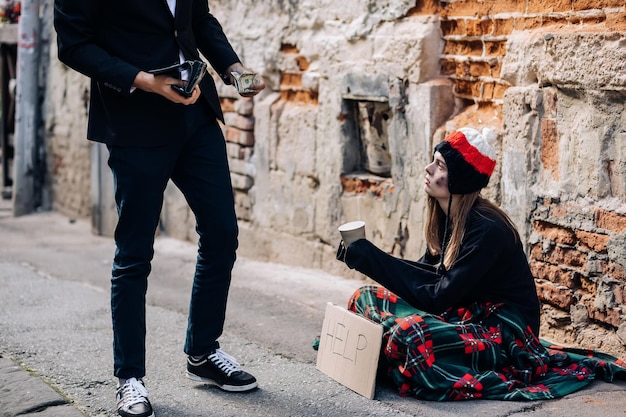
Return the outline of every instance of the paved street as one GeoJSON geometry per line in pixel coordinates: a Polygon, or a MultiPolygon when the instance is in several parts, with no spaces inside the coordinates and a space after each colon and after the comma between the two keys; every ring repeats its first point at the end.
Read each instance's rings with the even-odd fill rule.
{"type": "MultiPolygon", "coordinates": [[[[382,416],[427,416],[431,417],[468,416],[585,416],[626,417],[626,383],[595,382],[591,387],[563,399],[545,402],[514,402],[478,401],[459,403],[433,403],[398,397],[394,389],[385,384],[378,384],[374,400],[368,400],[334,381],[315,368],[316,353],[310,346],[321,327],[327,301],[342,305],[361,282],[341,278],[319,271],[242,259],[238,259],[234,272],[225,333],[221,340],[223,349],[233,355],[260,381],[260,388],[248,394],[227,393],[187,380],[184,376],[185,357],[182,350],[195,252],[195,245],[159,236],[148,294],[147,385],[157,417],[225,416],[382,416]]],[[[112,362],[109,294],[109,276],[114,246],[111,239],[92,235],[88,223],[69,219],[58,213],[42,213],[16,218],[0,211],[0,416],[31,415],[41,417],[113,416],[115,381],[111,372],[112,362]]]]}

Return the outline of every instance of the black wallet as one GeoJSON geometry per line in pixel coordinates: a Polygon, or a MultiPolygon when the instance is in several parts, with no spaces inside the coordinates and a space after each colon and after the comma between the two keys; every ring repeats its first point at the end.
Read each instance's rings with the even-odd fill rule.
{"type": "Polygon", "coordinates": [[[179,79],[180,72],[188,71],[189,76],[186,85],[182,87],[177,85],[173,85],[170,87],[180,94],[185,97],[190,97],[194,88],[203,78],[207,71],[207,65],[205,62],[198,60],[188,60],[181,63],[161,68],[150,70],[148,72],[155,75],[169,75],[179,79]]]}

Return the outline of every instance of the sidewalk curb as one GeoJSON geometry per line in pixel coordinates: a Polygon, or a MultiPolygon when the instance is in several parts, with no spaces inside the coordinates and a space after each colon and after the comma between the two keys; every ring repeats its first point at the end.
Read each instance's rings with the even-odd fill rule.
{"type": "Polygon", "coordinates": [[[0,403],[3,407],[1,417],[25,416],[50,417],[85,417],[85,415],[70,404],[56,391],[39,377],[29,372],[10,359],[0,355],[0,389],[0,403]]]}

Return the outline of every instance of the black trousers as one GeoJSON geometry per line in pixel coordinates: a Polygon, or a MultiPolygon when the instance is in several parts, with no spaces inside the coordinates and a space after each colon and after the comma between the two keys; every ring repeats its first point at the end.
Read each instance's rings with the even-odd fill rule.
{"type": "Polygon", "coordinates": [[[119,217],[115,233],[116,250],[112,270],[111,303],[113,329],[114,375],[121,378],[140,377],[145,376],[146,294],[153,255],[154,236],[159,222],[166,186],[170,179],[181,191],[194,214],[199,241],[196,267],[191,294],[187,331],[184,351],[190,355],[201,355],[219,347],[218,339],[223,330],[227,298],[236,251],[238,230],[224,137],[220,127],[201,104],[186,107],[186,124],[180,128],[180,136],[173,138],[170,145],[155,147],[133,147],[109,146],[109,165],[114,176],[115,196],[119,217]]]}

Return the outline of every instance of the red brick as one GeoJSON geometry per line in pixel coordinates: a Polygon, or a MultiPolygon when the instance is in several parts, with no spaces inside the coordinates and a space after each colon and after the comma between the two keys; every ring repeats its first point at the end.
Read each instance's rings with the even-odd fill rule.
{"type": "Polygon", "coordinates": [[[369,193],[378,198],[382,197],[384,193],[392,193],[394,188],[392,180],[388,179],[375,179],[372,177],[367,177],[351,176],[347,175],[340,178],[344,192],[359,194],[369,193]]]}
{"type": "Polygon", "coordinates": [[[584,305],[587,307],[588,315],[590,318],[615,327],[619,327],[622,323],[621,312],[621,308],[608,308],[604,311],[598,310],[595,308],[595,304],[593,298],[583,300],[584,305]]]}
{"type": "Polygon", "coordinates": [[[501,57],[506,55],[506,41],[485,41],[485,54],[488,56],[496,56],[501,57]]]}
{"type": "Polygon", "coordinates": [[[620,8],[625,6],[623,0],[573,0],[573,11],[579,11],[590,10],[608,8],[620,8]]]}
{"type": "Polygon", "coordinates": [[[494,87],[495,82],[482,82],[481,85],[481,95],[480,97],[484,100],[491,100],[493,99],[494,87]]]}
{"type": "Polygon", "coordinates": [[[544,237],[554,242],[559,244],[568,245],[572,246],[576,244],[577,240],[575,232],[568,228],[558,226],[542,221],[534,221],[534,230],[539,233],[544,237]]]}
{"type": "Polygon", "coordinates": [[[560,153],[558,152],[559,146],[559,138],[556,121],[552,119],[544,118],[541,121],[542,144],[541,147],[541,160],[546,170],[551,170],[551,172],[553,179],[558,180],[559,176],[559,160],[558,160],[560,153]]]}
{"type": "Polygon", "coordinates": [[[540,28],[542,25],[542,21],[540,16],[535,17],[521,17],[515,19],[514,28],[516,30],[532,30],[540,28]]]}
{"type": "Polygon", "coordinates": [[[453,59],[443,58],[440,63],[441,65],[441,74],[445,76],[452,75],[456,74],[457,62],[453,59]]]}
{"type": "Polygon", "coordinates": [[[497,61],[495,62],[494,62],[490,65],[491,69],[491,76],[495,78],[499,78],[501,74],[502,63],[497,61]]]}
{"type": "Polygon", "coordinates": [[[554,284],[550,282],[538,280],[536,284],[538,297],[542,301],[558,307],[564,310],[568,311],[574,300],[573,295],[573,291],[562,287],[558,287],[554,284]]]}
{"type": "Polygon", "coordinates": [[[626,282],[626,277],[625,268],[623,264],[620,264],[611,262],[607,266],[606,271],[608,275],[615,279],[626,282]]]}
{"type": "Polygon", "coordinates": [[[626,31],[626,11],[622,12],[608,13],[606,19],[605,26],[606,24],[607,31],[611,31],[620,32],[626,31]]]}
{"type": "Polygon", "coordinates": [[[572,7],[571,0],[528,0],[527,9],[527,13],[531,14],[541,13],[564,12],[568,11],[572,11],[572,7]]]}
{"type": "Polygon", "coordinates": [[[443,3],[443,5],[441,13],[450,16],[483,16],[492,15],[500,13],[523,13],[525,10],[526,2],[517,0],[482,1],[470,0],[472,1],[457,1],[450,3],[443,3]]]}
{"type": "Polygon", "coordinates": [[[220,102],[223,113],[234,112],[235,112],[234,105],[234,104],[236,100],[235,99],[227,98],[222,98],[224,97],[220,98],[220,102]]]}
{"type": "Polygon", "coordinates": [[[468,74],[473,77],[491,76],[491,66],[488,62],[482,61],[474,61],[469,63],[468,74]]]}
{"type": "Polygon", "coordinates": [[[440,26],[443,36],[449,36],[454,35],[458,36],[466,34],[465,21],[462,19],[453,19],[449,20],[442,20],[440,26]]]}
{"type": "Polygon", "coordinates": [[[455,92],[459,95],[463,96],[479,98],[481,95],[481,89],[480,91],[481,84],[479,81],[457,80],[455,84],[455,92]]]}
{"type": "Polygon", "coordinates": [[[541,23],[543,28],[552,26],[561,27],[567,25],[569,22],[569,17],[561,16],[542,16],[541,23]]]}
{"type": "Polygon", "coordinates": [[[575,268],[583,268],[587,263],[588,255],[573,248],[554,246],[551,251],[545,254],[545,260],[550,263],[556,265],[563,265],[575,268]]]}
{"type": "Polygon", "coordinates": [[[469,36],[478,36],[491,35],[493,31],[494,27],[493,21],[489,19],[468,19],[466,22],[466,34],[469,36]]]}
{"type": "Polygon", "coordinates": [[[286,101],[292,103],[308,105],[318,105],[318,93],[314,91],[306,91],[298,90],[300,91],[288,90],[282,90],[281,93],[281,100],[286,101]]]}
{"type": "Polygon", "coordinates": [[[509,86],[499,83],[495,82],[484,82],[482,88],[482,99],[485,100],[502,99],[505,91],[509,86]]]}
{"type": "Polygon", "coordinates": [[[580,280],[581,289],[585,292],[591,295],[596,294],[597,290],[597,284],[589,279],[583,276],[580,280]]]}
{"type": "Polygon", "coordinates": [[[281,73],[280,88],[283,89],[293,89],[302,88],[302,74],[286,73],[281,73]]]}
{"type": "Polygon", "coordinates": [[[543,248],[541,243],[538,243],[531,246],[530,258],[532,259],[541,261],[544,260],[543,248]]]}
{"type": "Polygon", "coordinates": [[[470,74],[470,63],[468,59],[462,59],[458,60],[458,59],[454,62],[456,62],[455,72],[454,74],[457,78],[462,79],[468,78],[470,74]]]}
{"type": "Polygon", "coordinates": [[[513,30],[515,22],[513,18],[506,19],[494,19],[494,29],[493,36],[502,36],[511,34],[513,30]]]}
{"type": "Polygon", "coordinates": [[[454,55],[477,56],[483,56],[483,42],[479,40],[469,41],[460,41],[446,40],[443,53],[445,55],[454,55]]]}
{"type": "Polygon", "coordinates": [[[285,44],[281,44],[280,51],[280,52],[285,53],[291,54],[295,54],[299,53],[299,50],[295,45],[286,43],[285,44]]]}
{"type": "Polygon", "coordinates": [[[594,233],[582,231],[576,231],[576,237],[579,243],[582,247],[586,249],[591,250],[597,253],[607,253],[607,245],[609,241],[610,237],[605,234],[594,233]]]}
{"type": "Polygon", "coordinates": [[[226,126],[225,138],[227,142],[235,143],[239,144],[243,146],[254,146],[254,136],[253,132],[241,130],[230,126],[226,126]]]}
{"type": "Polygon", "coordinates": [[[554,265],[551,265],[543,262],[531,261],[530,264],[532,273],[534,277],[551,282],[557,285],[572,289],[580,288],[580,283],[576,275],[571,271],[564,270],[554,265]]]}
{"type": "Polygon", "coordinates": [[[595,223],[597,227],[618,233],[622,233],[626,228],[626,216],[602,209],[596,209],[595,214],[595,223]]]}
{"type": "Polygon", "coordinates": [[[494,91],[493,95],[494,99],[503,99],[506,89],[508,89],[509,85],[498,82],[496,82],[494,86],[494,91]]]}
{"type": "Polygon", "coordinates": [[[243,116],[235,113],[226,113],[224,118],[226,125],[242,130],[251,131],[254,129],[254,117],[243,116]]]}
{"type": "Polygon", "coordinates": [[[302,56],[298,56],[297,58],[296,56],[296,62],[298,66],[298,67],[301,71],[305,71],[309,68],[310,64],[310,63],[306,58],[302,56]]]}

